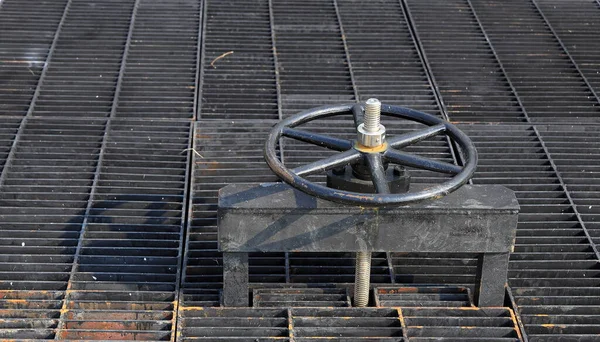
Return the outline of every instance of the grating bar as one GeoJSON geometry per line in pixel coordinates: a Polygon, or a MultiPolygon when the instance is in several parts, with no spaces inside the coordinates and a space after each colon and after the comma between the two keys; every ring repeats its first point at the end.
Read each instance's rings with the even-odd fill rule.
{"type": "Polygon", "coordinates": [[[64,329],[60,333],[60,338],[108,339],[107,330],[142,339],[162,340],[174,338],[176,304],[178,300],[179,266],[182,252],[185,199],[189,142],[191,138],[190,124],[185,122],[146,121],[142,124],[137,121],[127,121],[114,119],[106,138],[106,146],[88,213],[75,269],[72,275],[66,305],[64,329]],[[119,317],[116,321],[106,322],[105,317],[119,317]],[[144,321],[154,321],[150,325],[144,321]]]}
{"type": "Polygon", "coordinates": [[[103,131],[106,124],[105,120],[70,120],[29,118],[19,132],[19,143],[15,146],[11,165],[6,167],[4,182],[0,188],[0,196],[2,204],[0,208],[1,234],[0,238],[2,267],[3,309],[7,324],[13,324],[10,333],[5,334],[3,338],[32,338],[31,324],[44,325],[52,331],[36,331],[36,337],[53,338],[60,314],[79,236],[79,232],[88,200],[95,168],[101,145],[103,131]],[[36,316],[43,321],[29,319],[36,316]]]}
{"type": "Polygon", "coordinates": [[[474,308],[463,310],[452,308],[295,308],[288,309],[274,308],[237,309],[229,308],[206,308],[202,310],[195,308],[189,308],[183,311],[181,336],[180,340],[229,341],[319,341],[325,339],[329,341],[488,341],[498,342],[521,341],[521,336],[516,328],[513,314],[509,309],[499,308],[480,309],[474,308]]]}

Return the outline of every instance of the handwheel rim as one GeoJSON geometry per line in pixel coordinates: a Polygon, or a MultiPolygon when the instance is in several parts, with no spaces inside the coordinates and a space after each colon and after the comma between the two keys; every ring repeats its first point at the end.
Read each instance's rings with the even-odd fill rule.
{"type": "Polygon", "coordinates": [[[477,165],[477,151],[471,139],[453,124],[435,116],[400,106],[382,105],[381,110],[382,115],[418,122],[430,126],[443,124],[445,128],[444,134],[457,143],[464,155],[466,162],[459,173],[450,179],[440,184],[436,184],[419,191],[399,194],[373,194],[352,192],[330,188],[310,181],[296,174],[286,167],[277,157],[276,148],[285,128],[293,128],[314,120],[335,116],[352,115],[352,109],[357,104],[346,104],[344,105],[325,106],[307,110],[283,120],[273,127],[269,134],[265,143],[264,152],[265,160],[273,172],[282,180],[291,186],[311,195],[334,202],[352,205],[375,207],[398,206],[428,200],[440,198],[456,190],[463,185],[467,183],[474,173],[477,165]]]}

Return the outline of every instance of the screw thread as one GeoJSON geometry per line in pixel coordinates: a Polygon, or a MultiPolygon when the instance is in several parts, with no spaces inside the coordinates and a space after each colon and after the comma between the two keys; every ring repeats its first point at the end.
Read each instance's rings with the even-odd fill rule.
{"type": "Polygon", "coordinates": [[[371,252],[356,252],[355,278],[354,301],[354,305],[357,307],[366,307],[369,301],[370,281],[371,259],[371,252]]]}
{"type": "Polygon", "coordinates": [[[364,124],[364,129],[369,132],[378,132],[380,124],[381,104],[380,100],[373,98],[371,98],[366,101],[365,105],[364,124]]]}

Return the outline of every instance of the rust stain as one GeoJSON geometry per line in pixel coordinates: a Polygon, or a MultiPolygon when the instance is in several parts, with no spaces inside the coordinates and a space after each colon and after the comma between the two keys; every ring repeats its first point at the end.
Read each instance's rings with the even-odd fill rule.
{"type": "Polygon", "coordinates": [[[471,307],[460,307],[457,309],[462,310],[479,310],[479,308],[474,306],[469,306],[471,307]]]}
{"type": "Polygon", "coordinates": [[[513,310],[512,309],[508,309],[509,312],[511,316],[511,320],[512,320],[514,326],[514,330],[516,331],[518,339],[521,341],[523,340],[522,334],[521,333],[520,328],[518,324],[517,318],[513,310]]]}
{"type": "Polygon", "coordinates": [[[386,151],[388,147],[388,143],[384,143],[380,145],[375,147],[371,147],[365,146],[357,142],[354,147],[357,150],[361,152],[368,153],[377,153],[386,151]]]}
{"type": "Polygon", "coordinates": [[[66,324],[66,329],[73,329],[96,330],[135,330],[138,328],[138,324],[135,322],[118,322],[113,321],[109,322],[105,321],[83,321],[79,322],[70,322],[66,324]]]}
{"type": "Polygon", "coordinates": [[[197,307],[194,306],[190,307],[184,307],[180,308],[183,310],[192,311],[204,311],[204,307],[197,307]]]}

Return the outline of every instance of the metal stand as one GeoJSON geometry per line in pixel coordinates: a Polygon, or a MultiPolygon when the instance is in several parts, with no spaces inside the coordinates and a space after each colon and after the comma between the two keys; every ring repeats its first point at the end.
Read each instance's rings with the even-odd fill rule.
{"type": "Polygon", "coordinates": [[[227,252],[223,254],[223,283],[228,285],[223,287],[222,297],[224,306],[241,307],[247,307],[249,304],[249,274],[248,253],[231,253],[227,252]]]}
{"type": "Polygon", "coordinates": [[[434,201],[388,209],[370,209],[347,206],[316,198],[280,183],[265,185],[229,185],[220,191],[218,224],[220,248],[224,253],[224,274],[223,301],[225,306],[248,306],[248,252],[285,252],[294,251],[317,252],[379,252],[476,253],[480,255],[478,266],[478,285],[475,292],[475,301],[478,306],[503,306],[508,267],[509,253],[512,248],[516,231],[518,204],[513,192],[503,186],[465,186],[453,193],[434,201]]]}
{"type": "Polygon", "coordinates": [[[505,287],[507,280],[509,261],[509,253],[483,253],[478,256],[477,279],[478,284],[475,289],[474,299],[477,306],[485,307],[504,306],[504,301],[505,287]]]}

